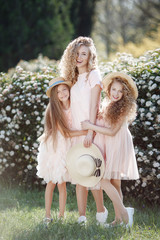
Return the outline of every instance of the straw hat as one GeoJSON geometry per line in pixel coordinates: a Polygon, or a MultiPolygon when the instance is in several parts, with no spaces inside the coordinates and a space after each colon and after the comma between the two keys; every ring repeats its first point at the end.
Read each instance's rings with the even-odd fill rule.
{"type": "Polygon", "coordinates": [[[124,81],[126,82],[130,89],[135,99],[137,99],[138,95],[138,91],[135,83],[132,78],[128,75],[124,73],[120,72],[112,72],[114,73],[110,73],[105,76],[102,82],[103,82],[103,85],[106,92],[107,90],[107,94],[109,94],[108,91],[108,87],[110,84],[114,79],[114,78],[119,77],[121,77],[123,80],[124,81]]]}
{"type": "Polygon", "coordinates": [[[46,92],[46,94],[49,98],[50,97],[50,93],[52,88],[60,84],[65,84],[69,86],[70,87],[71,87],[71,83],[66,81],[65,80],[63,77],[56,77],[58,78],[54,78],[49,82],[49,86],[46,92]]]}
{"type": "Polygon", "coordinates": [[[83,186],[88,187],[92,187],[96,185],[101,179],[104,173],[104,160],[102,155],[99,149],[96,145],[92,144],[91,147],[87,148],[82,145],[84,144],[77,144],[71,148],[67,154],[66,161],[66,165],[69,173],[73,181],[74,182],[83,186]]]}

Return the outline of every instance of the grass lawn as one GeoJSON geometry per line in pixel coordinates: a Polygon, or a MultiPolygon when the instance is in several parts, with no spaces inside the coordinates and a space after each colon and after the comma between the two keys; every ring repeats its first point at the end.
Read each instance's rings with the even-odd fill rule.
{"type": "MultiPolygon", "coordinates": [[[[82,240],[86,239],[93,240],[132,240],[139,240],[143,239],[152,240],[150,239],[159,240],[160,238],[160,206],[148,206],[143,202],[138,202],[134,199],[125,199],[124,201],[126,206],[131,206],[135,208],[134,221],[134,227],[130,230],[126,230],[121,227],[106,229],[96,225],[95,215],[96,213],[96,207],[91,192],[89,192],[87,210],[87,219],[88,221],[86,226],[81,226],[77,224],[78,214],[75,190],[75,186],[67,185],[68,196],[66,208],[66,216],[64,220],[60,222],[57,218],[58,214],[58,194],[57,189],[53,197],[52,214],[54,221],[49,225],[48,229],[43,226],[43,218],[45,213],[44,206],[44,190],[39,191],[37,190],[25,190],[18,187],[4,186],[0,186],[0,240],[78,240],[82,240]]],[[[105,205],[109,211],[108,223],[114,219],[114,213],[112,203],[104,193],[104,199],[105,205]]]]}

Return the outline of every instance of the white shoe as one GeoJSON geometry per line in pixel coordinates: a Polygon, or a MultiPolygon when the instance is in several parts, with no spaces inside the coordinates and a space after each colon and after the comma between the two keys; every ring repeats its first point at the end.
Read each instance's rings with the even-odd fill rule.
{"type": "Polygon", "coordinates": [[[128,214],[129,220],[128,224],[126,225],[127,229],[128,227],[132,227],[133,223],[133,222],[134,208],[128,207],[126,209],[128,214]]]}
{"type": "Polygon", "coordinates": [[[97,211],[96,216],[97,224],[104,225],[105,221],[106,222],[108,215],[108,211],[104,206],[105,210],[106,211],[98,213],[97,211]]]}
{"type": "Polygon", "coordinates": [[[80,216],[78,219],[78,224],[80,224],[85,225],[87,221],[86,216],[80,216]]]}

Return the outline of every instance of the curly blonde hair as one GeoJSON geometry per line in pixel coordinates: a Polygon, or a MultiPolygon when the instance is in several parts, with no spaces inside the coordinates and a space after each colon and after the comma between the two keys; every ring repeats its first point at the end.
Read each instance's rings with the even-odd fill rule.
{"type": "Polygon", "coordinates": [[[70,81],[73,85],[77,81],[78,71],[77,67],[76,66],[77,53],[79,49],[81,46],[85,46],[89,48],[89,59],[87,69],[88,74],[87,78],[89,75],[90,71],[97,68],[97,55],[95,46],[92,39],[88,37],[83,37],[81,36],[77,38],[69,43],[64,52],[60,61],[59,67],[60,71],[60,75],[64,77],[67,81],[70,81]]]}
{"type": "Polygon", "coordinates": [[[114,82],[119,82],[123,87],[123,94],[122,98],[118,101],[114,102],[110,102],[110,103],[104,112],[104,117],[105,121],[107,121],[112,125],[118,124],[117,123],[118,121],[123,118],[123,119],[126,118],[129,123],[130,121],[130,123],[135,119],[136,115],[137,105],[134,97],[131,91],[130,87],[123,78],[119,77],[114,77],[116,78],[113,78],[111,83],[109,85],[106,93],[110,99],[110,91],[111,87],[114,82]]]}

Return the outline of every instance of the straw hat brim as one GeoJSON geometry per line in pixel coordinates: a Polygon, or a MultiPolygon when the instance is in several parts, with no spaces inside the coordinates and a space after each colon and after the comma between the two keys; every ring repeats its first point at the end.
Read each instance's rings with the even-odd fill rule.
{"type": "Polygon", "coordinates": [[[58,77],[50,81],[48,89],[47,88],[46,94],[49,98],[50,96],[50,95],[52,88],[58,85],[63,84],[65,84],[70,87],[69,88],[71,87],[71,82],[67,81],[65,81],[65,79],[61,77],[58,77]]]}
{"type": "Polygon", "coordinates": [[[98,184],[98,183],[101,179],[103,176],[105,168],[104,159],[102,154],[98,147],[94,144],[93,144],[88,148],[84,147],[83,144],[77,144],[74,146],[68,151],[66,159],[66,165],[69,173],[72,179],[72,181],[83,186],[88,187],[93,187],[98,184]],[[100,169],[101,173],[99,177],[93,176],[88,176],[90,177],[80,175],[76,169],[76,161],[79,157],[83,155],[84,154],[88,154],[92,156],[92,157],[99,158],[102,162],[100,169]]]}
{"type": "Polygon", "coordinates": [[[108,87],[112,81],[113,81],[115,77],[119,77],[123,78],[124,82],[125,80],[127,84],[130,88],[134,98],[137,99],[138,95],[138,90],[136,85],[132,78],[128,75],[124,73],[120,72],[112,72],[114,73],[110,73],[105,76],[102,81],[104,89],[106,92],[108,89],[108,87]]]}

